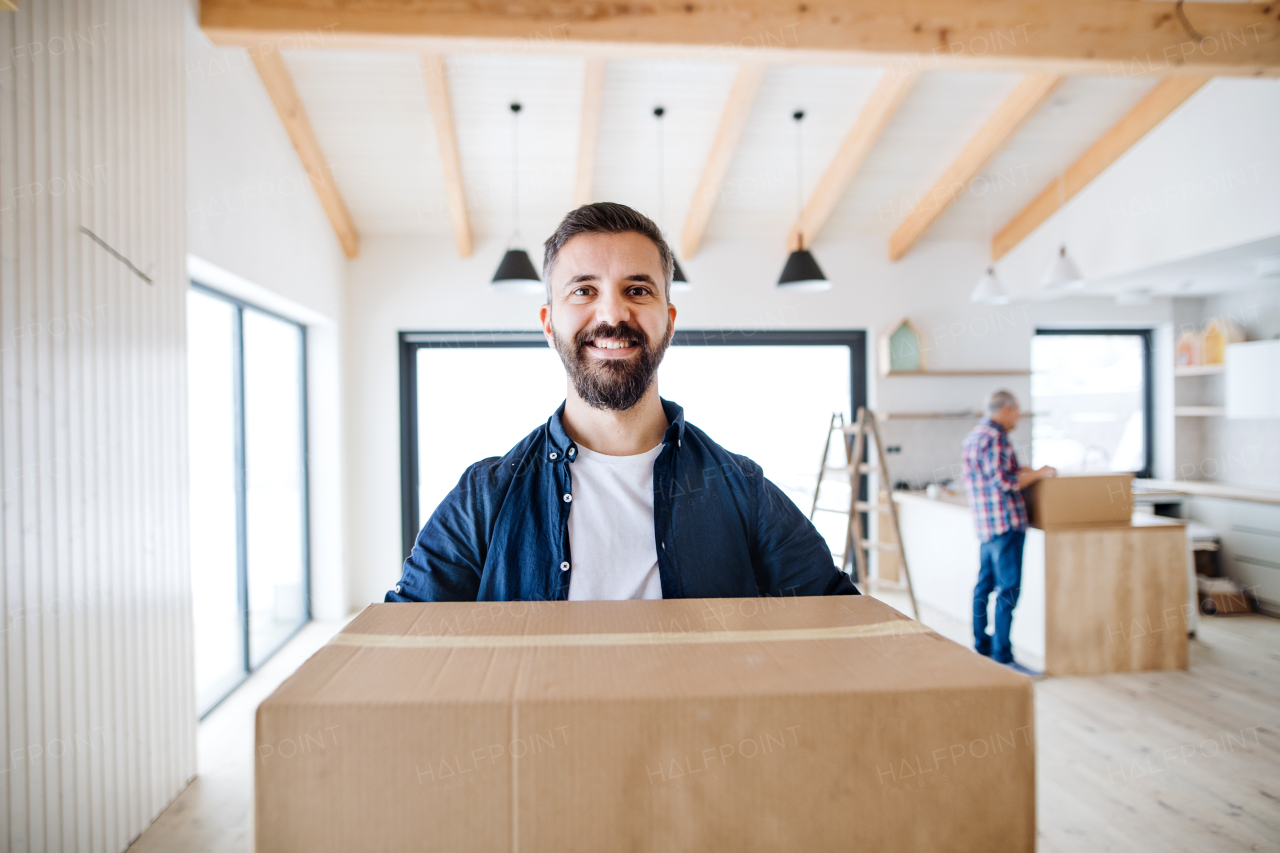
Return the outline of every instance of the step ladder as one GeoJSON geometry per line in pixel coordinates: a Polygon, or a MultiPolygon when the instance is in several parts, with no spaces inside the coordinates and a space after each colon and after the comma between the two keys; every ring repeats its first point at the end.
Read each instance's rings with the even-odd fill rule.
{"type": "Polygon", "coordinates": [[[919,616],[906,557],[895,504],[892,497],[891,483],[882,443],[878,434],[874,413],[860,406],[855,423],[846,425],[842,411],[832,415],[824,447],[809,518],[811,522],[818,512],[840,513],[847,517],[844,552],[838,556],[842,571],[848,566],[852,557],[854,564],[854,582],[867,592],[880,583],[879,578],[872,578],[868,564],[867,550],[897,552],[914,619],[919,616]],[[848,478],[850,498],[848,507],[843,509],[819,507],[819,499],[824,478],[840,474],[848,478]],[[865,534],[862,512],[876,512],[889,517],[897,544],[871,541],[865,534]],[[845,466],[828,465],[832,434],[840,432],[845,454],[845,466]],[[869,472],[878,474],[874,500],[859,500],[861,477],[869,472]],[[868,440],[874,444],[878,464],[871,464],[861,461],[868,450],[868,440]]]}

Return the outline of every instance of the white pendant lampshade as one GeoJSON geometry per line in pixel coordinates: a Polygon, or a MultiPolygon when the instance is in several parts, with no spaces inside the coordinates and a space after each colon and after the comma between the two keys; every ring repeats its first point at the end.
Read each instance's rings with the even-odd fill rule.
{"type": "Polygon", "coordinates": [[[996,305],[1008,304],[1010,299],[995,274],[994,267],[989,266],[979,280],[970,297],[970,301],[974,303],[996,305]]]}
{"type": "Polygon", "coordinates": [[[1080,287],[1084,285],[1083,277],[1078,268],[1067,253],[1065,245],[1061,245],[1059,252],[1050,265],[1042,279],[1041,286],[1047,289],[1063,289],[1080,287]]]}

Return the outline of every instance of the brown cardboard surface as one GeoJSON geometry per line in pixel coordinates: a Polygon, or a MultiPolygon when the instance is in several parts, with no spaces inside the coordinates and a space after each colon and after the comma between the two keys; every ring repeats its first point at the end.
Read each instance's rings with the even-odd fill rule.
{"type": "Polygon", "coordinates": [[[258,852],[340,850],[880,850],[1031,851],[1034,844],[1034,743],[1031,682],[935,634],[871,597],[372,605],[260,706],[257,719],[256,834],[258,852]]]}
{"type": "Polygon", "coordinates": [[[1067,474],[1041,480],[1024,490],[1031,525],[1043,529],[1060,526],[1102,523],[1129,523],[1133,513],[1132,486],[1133,475],[1129,473],[1117,474],[1067,474]]]}

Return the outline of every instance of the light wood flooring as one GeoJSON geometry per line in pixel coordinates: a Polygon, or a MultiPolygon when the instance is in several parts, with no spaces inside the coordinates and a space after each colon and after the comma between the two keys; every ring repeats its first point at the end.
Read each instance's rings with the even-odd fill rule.
{"type": "MultiPolygon", "coordinates": [[[[1202,618],[1197,638],[1191,642],[1190,671],[1047,679],[1036,683],[1038,846],[1040,853],[1115,851],[1280,851],[1280,620],[1248,615],[1202,618]]],[[[131,853],[241,853],[252,850],[252,788],[253,716],[256,705],[341,626],[315,623],[307,629],[200,724],[198,777],[130,848],[131,853]]],[[[927,612],[922,620],[959,643],[969,644],[968,627],[927,612]]],[[[885,594],[885,599],[901,609],[902,603],[885,594]]]]}

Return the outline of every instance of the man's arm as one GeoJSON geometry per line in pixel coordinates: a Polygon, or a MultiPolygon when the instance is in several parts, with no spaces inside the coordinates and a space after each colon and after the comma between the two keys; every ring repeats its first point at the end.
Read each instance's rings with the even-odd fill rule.
{"type": "Polygon", "coordinates": [[[491,525],[490,521],[492,460],[485,460],[469,467],[456,486],[440,504],[420,532],[411,553],[404,563],[401,581],[384,597],[386,602],[455,601],[477,601],[491,525]]]}
{"type": "Polygon", "coordinates": [[[1037,482],[1043,479],[1056,476],[1057,473],[1055,468],[1046,465],[1036,469],[1025,467],[1020,468],[1018,472],[1017,489],[1024,489],[1037,482]]]}
{"type": "Polygon", "coordinates": [[[794,503],[755,466],[755,472],[747,471],[748,476],[757,486],[757,511],[755,540],[752,545],[758,584],[763,595],[782,596],[859,594],[847,575],[835,567],[827,542],[794,503]]]}

